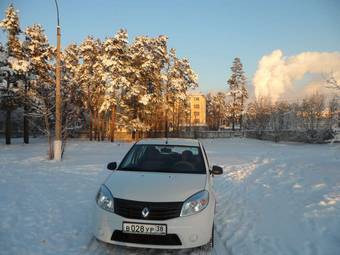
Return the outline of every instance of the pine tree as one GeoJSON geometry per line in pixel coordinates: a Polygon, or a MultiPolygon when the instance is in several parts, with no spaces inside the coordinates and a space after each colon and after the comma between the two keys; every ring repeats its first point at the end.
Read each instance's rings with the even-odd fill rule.
{"type": "Polygon", "coordinates": [[[5,130],[6,144],[11,144],[11,116],[13,111],[18,107],[19,103],[19,90],[17,81],[18,81],[16,74],[13,69],[11,63],[17,63],[20,58],[21,54],[21,45],[18,36],[21,31],[20,29],[19,18],[17,12],[12,4],[6,9],[5,17],[0,23],[0,27],[3,31],[7,33],[7,62],[11,70],[7,69],[6,74],[4,78],[6,81],[6,86],[2,86],[0,93],[1,93],[1,108],[6,111],[6,121],[5,130]]]}
{"type": "Polygon", "coordinates": [[[130,67],[132,71],[127,78],[130,82],[131,85],[126,92],[126,98],[129,102],[126,103],[130,109],[128,114],[130,121],[127,129],[131,130],[134,138],[139,132],[148,131],[151,127],[151,121],[153,109],[153,106],[160,105],[155,103],[160,100],[162,86],[161,85],[162,80],[161,71],[166,61],[166,44],[167,38],[164,36],[160,36],[156,38],[150,38],[146,36],[140,36],[135,38],[134,42],[130,45],[129,50],[130,67]]]}
{"type": "Polygon", "coordinates": [[[78,81],[81,86],[86,98],[85,102],[85,108],[87,111],[89,118],[89,139],[91,140],[99,138],[100,120],[99,111],[105,94],[104,83],[102,80],[102,68],[100,60],[100,57],[102,53],[102,46],[100,40],[94,38],[89,36],[84,41],[79,47],[79,52],[81,60],[81,64],[79,68],[79,72],[78,81]]]}
{"type": "Polygon", "coordinates": [[[105,94],[103,102],[100,109],[100,112],[104,112],[110,116],[109,134],[111,142],[113,142],[115,138],[116,120],[117,116],[119,121],[118,124],[122,124],[122,119],[119,112],[117,114],[117,106],[119,106],[121,112],[125,106],[121,99],[123,91],[130,86],[129,82],[126,78],[128,74],[129,70],[129,60],[127,55],[128,49],[128,35],[126,30],[120,29],[113,38],[106,39],[103,43],[103,53],[101,57],[101,62],[103,66],[102,80],[105,82],[105,94]]]}
{"type": "Polygon", "coordinates": [[[79,55],[79,47],[75,44],[71,44],[67,46],[62,54],[62,101],[63,117],[62,121],[63,125],[62,136],[64,141],[68,138],[69,134],[75,131],[80,129],[82,125],[82,113],[84,106],[83,100],[85,96],[81,87],[78,82],[79,68],[79,64],[80,60],[79,55]]]}
{"type": "Polygon", "coordinates": [[[242,62],[241,64],[240,58],[235,58],[233,62],[233,66],[231,68],[232,74],[230,78],[227,82],[229,86],[229,94],[232,99],[230,106],[231,117],[232,123],[232,129],[235,130],[235,125],[237,122],[240,124],[240,128],[242,128],[242,119],[244,108],[245,101],[248,97],[248,92],[246,86],[246,78],[244,74],[243,67],[242,62]]]}
{"type": "Polygon", "coordinates": [[[217,94],[213,94],[209,93],[206,98],[207,100],[207,109],[206,107],[207,115],[206,113],[207,119],[207,123],[209,127],[210,128],[214,130],[218,130],[224,123],[227,117],[228,109],[228,104],[227,97],[226,93],[220,92],[215,93],[217,94]]]}
{"type": "Polygon", "coordinates": [[[53,49],[49,44],[43,29],[40,25],[34,25],[27,28],[25,32],[26,37],[24,44],[30,59],[30,76],[28,96],[30,103],[31,111],[29,114],[31,118],[39,119],[43,119],[44,127],[40,130],[47,135],[48,141],[48,152],[49,160],[53,158],[52,134],[53,126],[53,112],[55,108],[55,88],[52,62],[53,58],[53,49]]]}
{"type": "Polygon", "coordinates": [[[186,58],[181,59],[176,56],[176,49],[170,49],[168,58],[167,67],[165,70],[165,82],[166,86],[165,91],[166,96],[165,105],[165,119],[166,123],[165,128],[166,134],[168,131],[168,121],[169,115],[168,113],[170,109],[172,113],[172,126],[177,128],[178,132],[181,120],[184,122],[186,119],[186,111],[189,107],[189,103],[187,100],[187,92],[191,89],[195,89],[198,85],[197,81],[198,77],[192,69],[189,62],[186,58]]]}

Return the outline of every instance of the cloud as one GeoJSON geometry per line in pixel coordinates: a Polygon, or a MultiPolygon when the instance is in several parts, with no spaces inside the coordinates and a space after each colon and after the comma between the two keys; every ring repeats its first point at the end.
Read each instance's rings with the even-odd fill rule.
{"type": "Polygon", "coordinates": [[[295,91],[291,89],[296,85],[296,82],[304,78],[306,74],[321,74],[326,76],[332,74],[333,74],[335,78],[340,80],[340,52],[304,52],[294,56],[284,57],[282,50],[274,50],[271,54],[263,56],[260,61],[254,77],[253,82],[255,89],[255,96],[258,98],[263,96],[272,98],[273,103],[283,96],[284,96],[287,91],[295,91]]]}

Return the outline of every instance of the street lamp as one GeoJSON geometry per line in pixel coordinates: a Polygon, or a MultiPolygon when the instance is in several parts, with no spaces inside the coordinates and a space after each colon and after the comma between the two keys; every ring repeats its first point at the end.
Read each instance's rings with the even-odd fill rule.
{"type": "Polygon", "coordinates": [[[60,48],[61,32],[59,18],[59,10],[57,0],[55,0],[56,9],[57,13],[57,46],[56,67],[56,98],[56,102],[55,129],[54,153],[54,159],[59,161],[61,160],[62,150],[62,128],[61,105],[62,101],[61,96],[61,70],[60,66],[61,66],[60,62],[61,62],[60,48]]]}

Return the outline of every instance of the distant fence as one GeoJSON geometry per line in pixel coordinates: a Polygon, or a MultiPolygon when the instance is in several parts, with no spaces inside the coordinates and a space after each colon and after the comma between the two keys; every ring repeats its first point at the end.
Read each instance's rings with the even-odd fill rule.
{"type": "MultiPolygon", "coordinates": [[[[169,132],[167,136],[170,138],[191,138],[195,139],[214,138],[223,138],[240,137],[244,136],[244,132],[238,131],[212,131],[190,130],[192,131],[169,132]]],[[[118,141],[127,141],[138,140],[144,138],[162,138],[166,137],[166,133],[163,131],[152,131],[148,132],[137,132],[134,134],[131,132],[115,132],[114,139],[118,141]]],[[[72,137],[81,138],[88,138],[88,132],[78,132],[72,137]]]]}
{"type": "MultiPolygon", "coordinates": [[[[267,130],[260,131],[254,130],[236,130],[234,131],[230,130],[224,131],[204,131],[200,130],[177,132],[172,132],[168,133],[168,137],[190,138],[201,139],[231,138],[238,137],[243,137],[274,141],[274,142],[285,141],[299,142],[310,143],[322,143],[329,140],[334,138],[335,134],[329,129],[321,129],[319,130],[279,130],[281,131],[267,130]]],[[[139,138],[160,137],[164,137],[164,132],[160,133],[148,133],[139,138]]]]}
{"type": "MultiPolygon", "coordinates": [[[[282,141],[302,142],[313,143],[322,143],[333,138],[334,138],[335,134],[329,129],[323,130],[315,130],[311,131],[301,130],[282,130],[278,131],[268,130],[261,131],[253,130],[239,130],[231,131],[233,130],[214,131],[192,130],[183,131],[177,132],[168,132],[168,138],[182,138],[205,139],[227,138],[242,137],[252,138],[264,140],[268,140],[277,142],[282,141]]],[[[151,132],[135,132],[135,135],[131,132],[115,132],[114,141],[129,141],[138,140],[144,138],[164,138],[166,135],[164,131],[153,131],[151,132]]],[[[73,134],[72,137],[77,138],[88,139],[88,132],[84,131],[80,131],[73,134]]],[[[22,133],[15,133],[12,137],[22,137],[22,133]]],[[[0,132],[0,139],[2,134],[0,132]]]]}

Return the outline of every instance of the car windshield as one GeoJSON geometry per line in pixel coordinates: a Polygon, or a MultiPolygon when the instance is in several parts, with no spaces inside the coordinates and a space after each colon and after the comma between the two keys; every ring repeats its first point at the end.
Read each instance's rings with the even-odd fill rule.
{"type": "Polygon", "coordinates": [[[159,172],[181,173],[206,174],[205,166],[200,147],[194,146],[161,145],[140,145],[136,144],[132,148],[125,157],[119,167],[119,170],[132,171],[159,172]]]}

